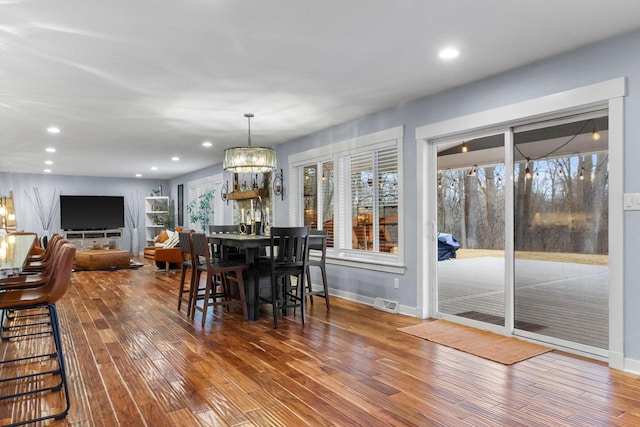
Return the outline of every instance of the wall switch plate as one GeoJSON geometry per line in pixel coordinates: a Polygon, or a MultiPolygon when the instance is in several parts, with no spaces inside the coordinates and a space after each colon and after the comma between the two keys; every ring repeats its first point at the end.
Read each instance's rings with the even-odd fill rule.
{"type": "Polygon", "coordinates": [[[627,193],[625,194],[624,195],[624,210],[640,210],[640,193],[627,193]]]}

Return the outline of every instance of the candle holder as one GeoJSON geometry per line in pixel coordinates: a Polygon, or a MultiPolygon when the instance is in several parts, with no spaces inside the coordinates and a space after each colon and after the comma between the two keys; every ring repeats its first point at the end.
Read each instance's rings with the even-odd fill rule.
{"type": "Polygon", "coordinates": [[[276,172],[273,181],[273,191],[276,196],[280,196],[282,201],[283,199],[284,201],[284,180],[283,169],[280,169],[280,172],[276,172]]]}

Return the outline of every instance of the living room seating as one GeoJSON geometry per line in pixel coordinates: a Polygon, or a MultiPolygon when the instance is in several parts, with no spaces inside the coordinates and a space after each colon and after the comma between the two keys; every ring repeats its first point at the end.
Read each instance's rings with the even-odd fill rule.
{"type": "Polygon", "coordinates": [[[154,260],[158,268],[158,272],[167,271],[172,268],[176,269],[179,268],[182,262],[182,256],[179,246],[179,237],[178,232],[182,231],[182,227],[177,227],[176,231],[164,230],[157,236],[154,242],[154,246],[149,246],[144,248],[144,258],[154,260]]]}

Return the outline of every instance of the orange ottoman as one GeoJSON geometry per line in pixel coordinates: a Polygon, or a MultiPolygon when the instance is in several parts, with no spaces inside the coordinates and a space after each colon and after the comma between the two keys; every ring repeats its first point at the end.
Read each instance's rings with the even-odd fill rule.
{"type": "Polygon", "coordinates": [[[119,267],[126,267],[130,266],[130,252],[128,251],[111,249],[97,250],[76,251],[75,260],[75,268],[81,270],[88,270],[107,269],[119,267]]]}

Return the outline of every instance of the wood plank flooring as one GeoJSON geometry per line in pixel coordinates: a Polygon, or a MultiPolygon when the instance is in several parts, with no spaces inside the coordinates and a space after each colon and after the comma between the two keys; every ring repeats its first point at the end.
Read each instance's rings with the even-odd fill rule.
{"type": "MultiPolygon", "coordinates": [[[[274,331],[270,311],[265,307],[260,321],[244,321],[239,313],[215,312],[201,329],[198,314],[194,323],[176,309],[179,274],[154,274],[152,264],[137,270],[74,273],[71,289],[58,304],[69,376],[72,407],[66,419],[43,424],[66,426],[424,426],[640,426],[640,377],[608,369],[606,364],[554,351],[508,367],[395,331],[399,327],[423,322],[418,319],[378,311],[373,308],[334,298],[330,313],[319,299],[311,309],[307,324],[302,326],[299,315],[282,321],[279,329],[274,331]]],[[[0,424],[4,425],[37,414],[50,412],[60,405],[61,393],[14,401],[0,401],[0,424]]],[[[0,354],[10,354],[26,343],[1,342],[0,354]]],[[[28,346],[45,346],[44,340],[30,340],[28,346]]],[[[1,368],[0,373],[4,378],[8,368],[1,368]]]]}

